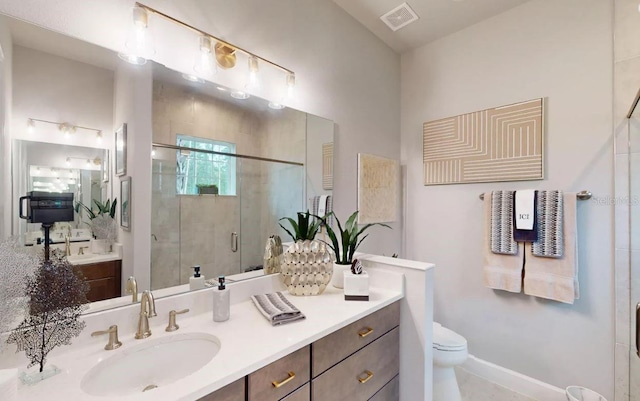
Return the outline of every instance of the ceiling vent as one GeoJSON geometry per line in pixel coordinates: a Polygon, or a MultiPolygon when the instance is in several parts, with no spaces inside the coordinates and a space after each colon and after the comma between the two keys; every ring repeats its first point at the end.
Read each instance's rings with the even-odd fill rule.
{"type": "Polygon", "coordinates": [[[411,7],[406,3],[404,3],[383,15],[380,18],[391,30],[396,31],[413,22],[419,19],[419,17],[411,7]]]}

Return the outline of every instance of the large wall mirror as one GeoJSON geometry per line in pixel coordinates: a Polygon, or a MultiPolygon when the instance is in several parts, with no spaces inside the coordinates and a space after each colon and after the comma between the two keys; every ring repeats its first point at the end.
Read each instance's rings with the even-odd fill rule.
{"type": "Polygon", "coordinates": [[[10,70],[2,73],[12,89],[5,123],[12,141],[2,157],[11,159],[13,177],[4,189],[11,196],[13,235],[21,238],[25,246],[42,247],[41,228],[18,218],[18,199],[28,191],[73,192],[75,200],[90,207],[121,198],[121,180],[128,184],[127,222],[120,221],[120,201],[117,207],[117,239],[106,247],[94,246],[91,219],[79,213],[74,221],[54,227],[53,244],[69,254],[69,260],[88,271],[103,263],[112,263],[114,271],[92,289],[92,311],[125,305],[133,299],[126,293],[128,276],[135,276],[139,290],[152,289],[157,297],[187,291],[193,265],[199,265],[207,281],[223,274],[231,281],[261,276],[265,242],[270,235],[280,235],[284,241],[289,241],[277,220],[314,207],[314,202],[332,195],[332,161],[334,122],[255,97],[244,98],[229,88],[174,71],[151,61],[140,67],[127,65],[114,52],[1,15],[0,21],[7,29],[11,50],[6,49],[7,37],[1,38],[10,70]],[[131,79],[146,80],[148,105],[151,132],[144,132],[121,116],[134,105],[123,101],[122,91],[138,83],[120,79],[124,70],[131,79]],[[116,131],[127,123],[125,175],[115,174],[116,131]],[[139,266],[133,244],[149,243],[149,264],[139,266]],[[151,211],[150,227],[137,226],[136,214],[145,209],[151,211]],[[141,154],[148,155],[148,161],[139,159],[141,154]]]}

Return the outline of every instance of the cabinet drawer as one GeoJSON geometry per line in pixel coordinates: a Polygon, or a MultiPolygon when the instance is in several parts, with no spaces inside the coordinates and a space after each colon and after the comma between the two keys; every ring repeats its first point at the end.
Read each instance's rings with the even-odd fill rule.
{"type": "Polygon", "coordinates": [[[368,401],[399,401],[399,376],[396,376],[388,383],[368,401]]]}
{"type": "Polygon", "coordinates": [[[319,340],[312,344],[313,349],[312,374],[316,377],[340,361],[381,336],[390,330],[399,325],[400,311],[400,303],[396,302],[345,327],[319,340]]]}
{"type": "Polygon", "coordinates": [[[110,261],[104,262],[84,265],[79,265],[78,267],[83,274],[87,280],[93,280],[114,277],[117,275],[120,275],[121,267],[121,261],[110,261]]]}
{"type": "Polygon", "coordinates": [[[244,377],[210,394],[206,396],[199,399],[198,401],[245,401],[245,379],[244,377]]]}
{"type": "Polygon", "coordinates": [[[256,371],[248,376],[248,401],[276,401],[282,398],[310,380],[310,348],[307,346],[270,364],[256,371]]]}
{"type": "Polygon", "coordinates": [[[364,401],[369,399],[394,377],[399,373],[399,328],[395,328],[390,332],[341,362],[313,380],[312,389],[312,400],[317,401],[334,401],[339,400],[364,401]]]}
{"type": "Polygon", "coordinates": [[[304,385],[304,386],[297,390],[293,393],[282,399],[282,401],[310,401],[311,399],[311,388],[309,383],[308,383],[304,385]]]}

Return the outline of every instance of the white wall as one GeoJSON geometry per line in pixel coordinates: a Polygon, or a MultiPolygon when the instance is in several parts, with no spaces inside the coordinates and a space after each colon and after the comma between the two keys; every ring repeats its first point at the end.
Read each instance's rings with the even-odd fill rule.
{"type": "MultiPolygon", "coordinates": [[[[295,71],[297,79],[296,98],[292,103],[293,107],[333,120],[337,123],[335,162],[336,173],[334,186],[336,211],[344,220],[356,207],[356,172],[358,151],[399,159],[400,151],[398,128],[400,124],[399,57],[372,34],[331,1],[305,0],[279,0],[275,1],[249,0],[230,2],[222,0],[191,0],[178,2],[167,0],[150,0],[147,4],[204,30],[227,39],[295,71]]],[[[23,1],[11,0],[0,3],[0,11],[111,49],[122,50],[124,46],[125,26],[130,20],[130,7],[134,1],[97,0],[89,3],[81,0],[61,0],[54,3],[46,0],[23,1]]],[[[401,225],[396,223],[393,230],[375,229],[363,248],[389,255],[400,250],[401,225]]],[[[172,46],[173,38],[161,37],[162,32],[156,32],[156,43],[162,43],[158,56],[170,67],[191,59],[185,52],[190,42],[183,46],[172,46]]]]}
{"type": "Polygon", "coordinates": [[[114,195],[118,199],[117,220],[120,224],[120,210],[122,202],[120,191],[120,180],[128,176],[132,177],[130,205],[131,225],[129,232],[119,228],[118,241],[123,244],[122,289],[124,295],[124,286],[128,277],[133,275],[136,279],[139,291],[150,289],[150,277],[149,273],[151,246],[151,174],[152,112],[152,93],[153,83],[150,63],[144,66],[133,66],[123,63],[117,69],[115,75],[114,116],[113,127],[120,127],[123,123],[127,124],[126,176],[115,177],[115,163],[111,162],[112,176],[112,188],[114,195]]]}
{"type": "MultiPolygon", "coordinates": [[[[12,57],[13,49],[11,36],[8,25],[5,18],[0,15],[0,43],[4,56],[4,60],[0,60],[0,154],[4,154],[10,150],[11,139],[10,134],[11,111],[12,99],[12,57]]],[[[0,238],[5,238],[11,234],[11,178],[9,174],[11,170],[11,162],[10,158],[4,157],[0,165],[0,188],[3,192],[0,196],[0,238]]]]}
{"type": "Polygon", "coordinates": [[[612,3],[600,0],[535,0],[439,40],[402,56],[402,161],[407,166],[406,235],[407,258],[435,263],[435,319],[468,338],[470,354],[559,387],[575,384],[586,385],[613,400],[613,352],[612,207],[594,200],[579,203],[579,258],[581,299],[571,306],[522,295],[490,290],[482,285],[482,205],[477,196],[482,192],[500,189],[544,188],[570,191],[591,190],[597,199],[612,195],[612,3]],[[546,98],[546,179],[541,181],[434,186],[425,187],[422,183],[422,122],[540,97],[546,98]]]}

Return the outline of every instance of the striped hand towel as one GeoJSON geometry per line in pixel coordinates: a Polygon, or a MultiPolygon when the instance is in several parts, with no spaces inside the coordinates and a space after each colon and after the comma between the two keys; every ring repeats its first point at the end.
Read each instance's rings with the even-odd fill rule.
{"type": "Polygon", "coordinates": [[[491,197],[491,235],[490,239],[491,251],[496,254],[516,255],[518,252],[518,244],[514,240],[513,230],[514,230],[513,218],[514,202],[514,191],[493,191],[491,197]]]}
{"type": "Polygon", "coordinates": [[[275,326],[292,322],[299,320],[305,319],[305,315],[300,312],[295,306],[291,304],[285,296],[280,292],[250,296],[253,302],[262,315],[270,321],[273,326],[275,326]]]}
{"type": "Polygon", "coordinates": [[[538,191],[537,208],[538,236],[538,240],[532,243],[532,254],[536,256],[559,258],[563,257],[564,251],[563,224],[563,191],[552,190],[554,191],[538,191]]]}

